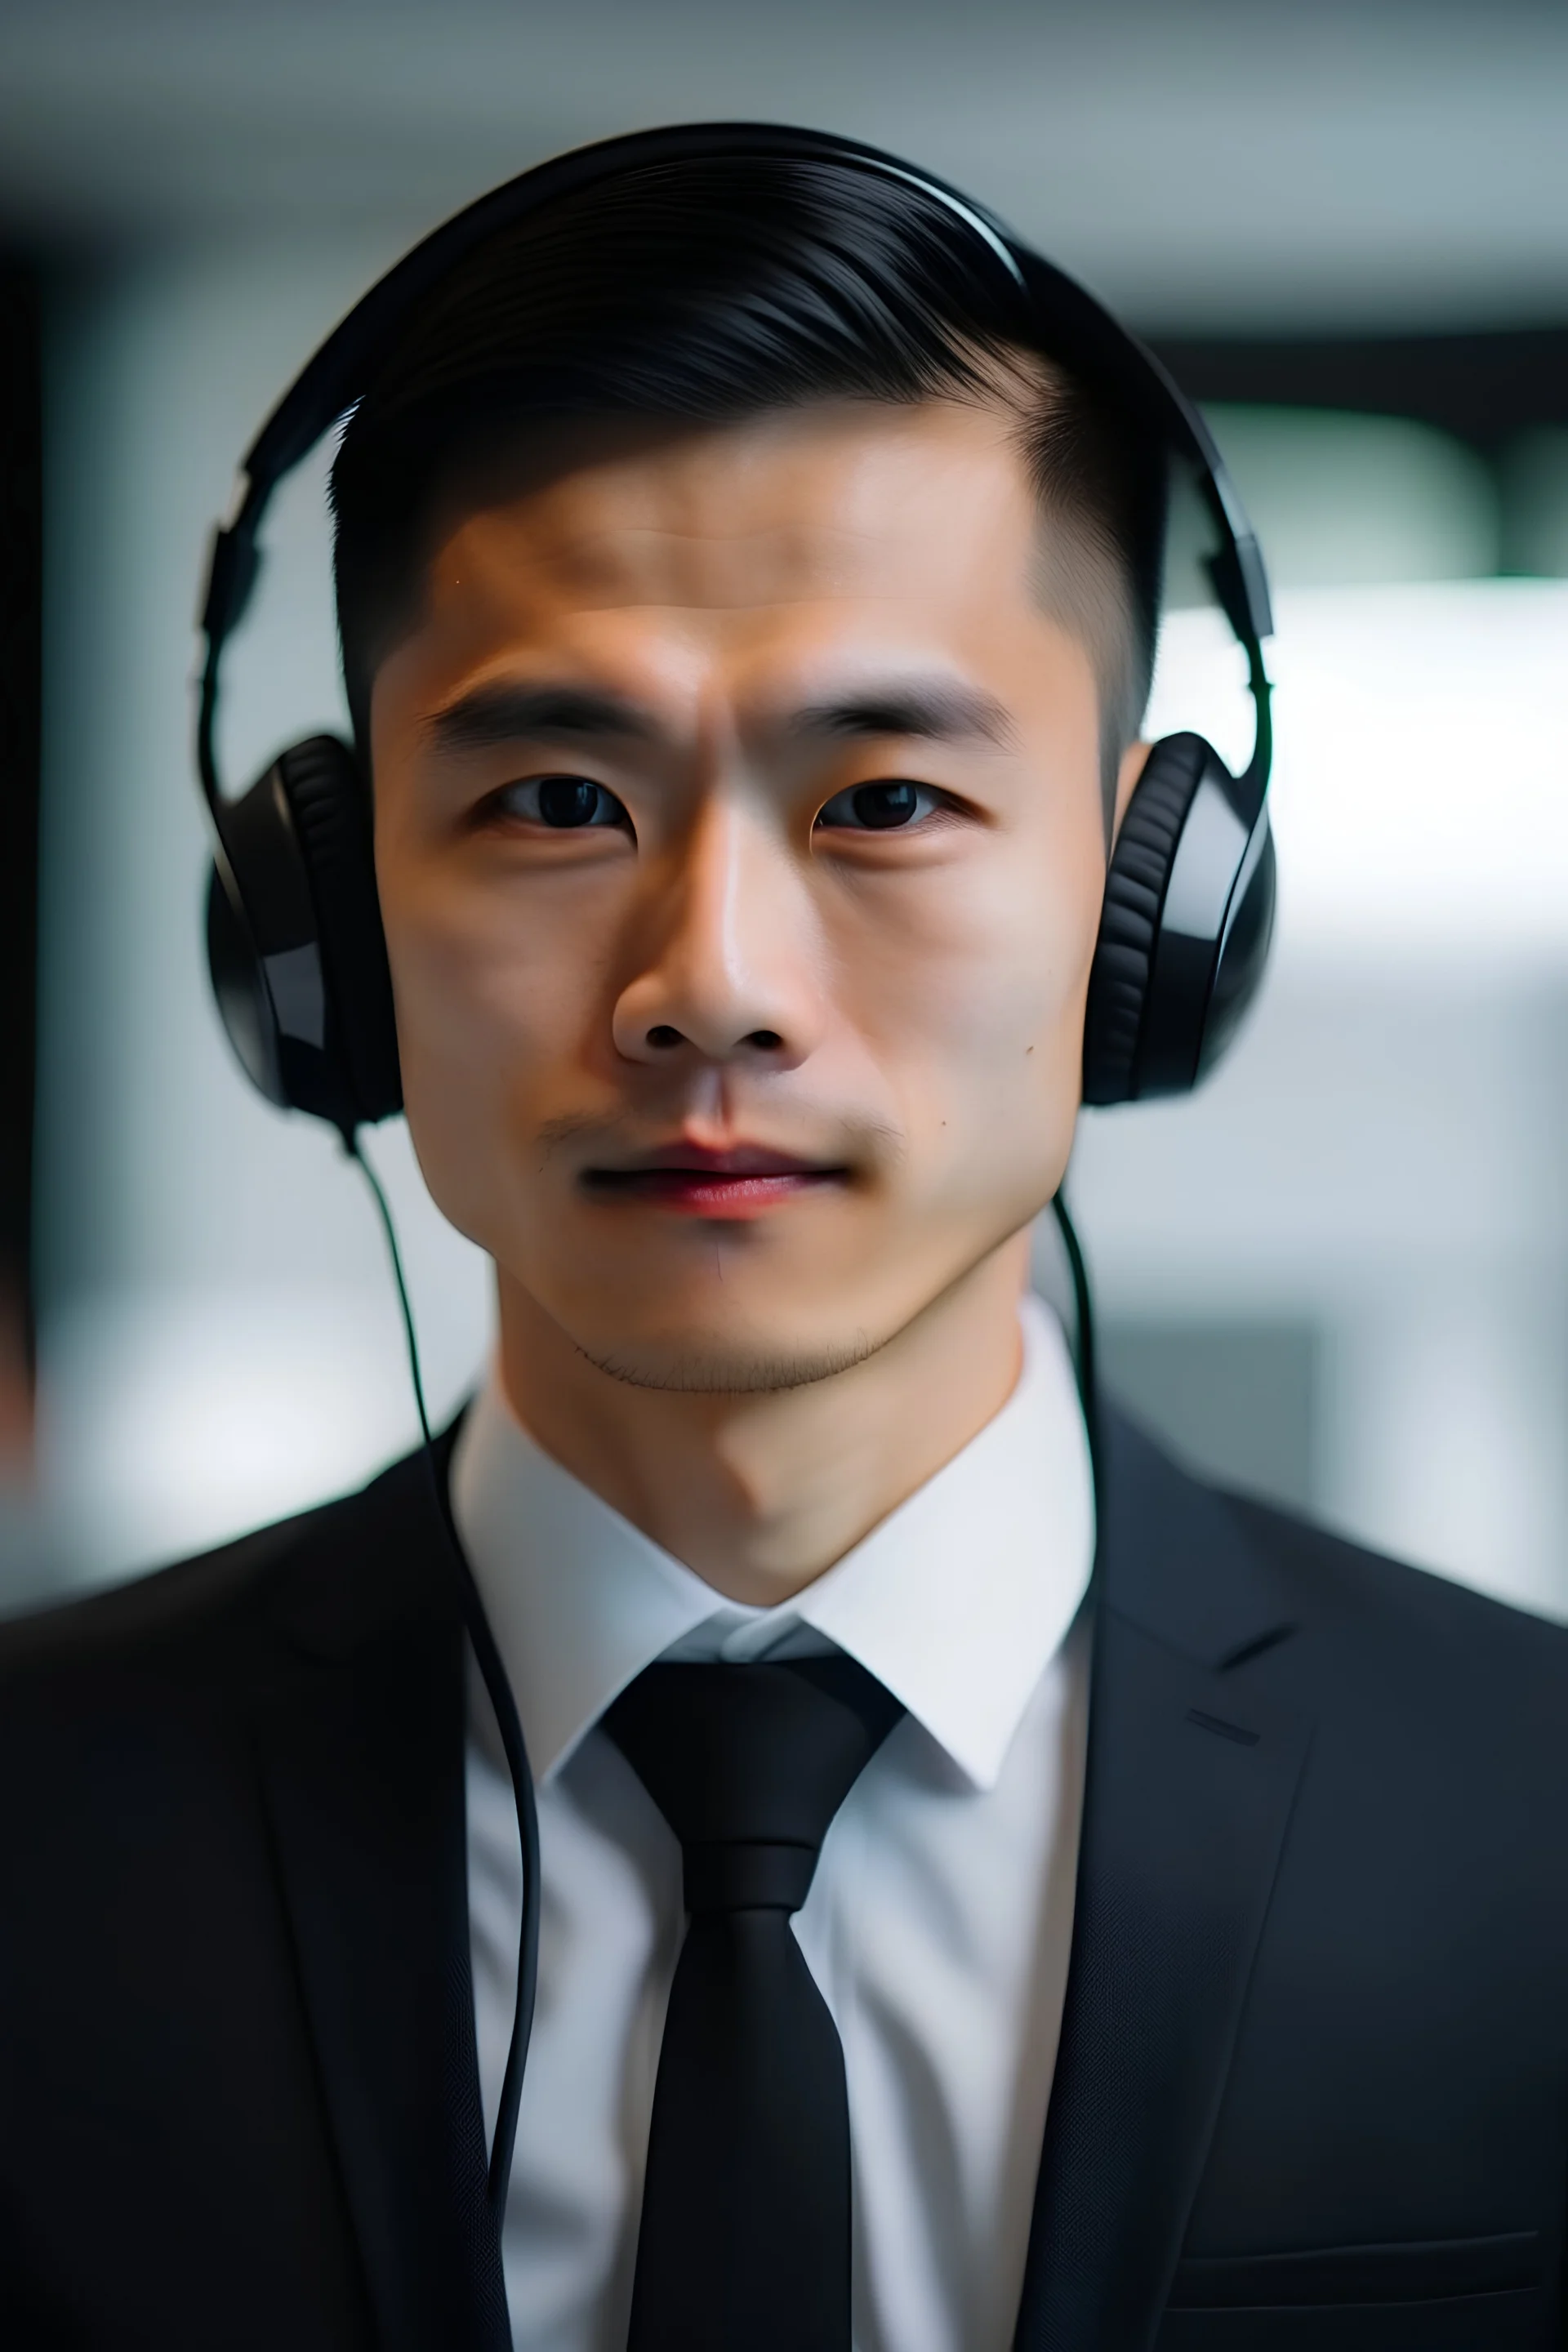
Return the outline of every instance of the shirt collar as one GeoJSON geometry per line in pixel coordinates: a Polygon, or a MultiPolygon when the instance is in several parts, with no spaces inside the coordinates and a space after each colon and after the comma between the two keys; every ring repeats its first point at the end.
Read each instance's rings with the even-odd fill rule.
{"type": "Polygon", "coordinates": [[[1011,1397],[992,1421],[957,1454],[829,1570],[788,1602],[765,1610],[732,1603],[648,1538],[542,1451],[519,1424],[493,1371],[459,1434],[451,1475],[454,1512],[518,1704],[537,1779],[549,1780],[624,1686],[665,1654],[741,1661],[836,1646],[855,1657],[903,1703],[974,1788],[993,1786],[1032,1692],[1073,1622],[1087,1589],[1094,1549],[1093,1487],[1086,1433],[1063,1333],[1052,1312],[1032,1296],[1023,1303],[1024,1367],[1011,1397]]]}

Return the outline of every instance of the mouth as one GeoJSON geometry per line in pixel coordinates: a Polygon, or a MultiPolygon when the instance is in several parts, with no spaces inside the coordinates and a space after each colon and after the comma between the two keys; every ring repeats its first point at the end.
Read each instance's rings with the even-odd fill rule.
{"type": "Polygon", "coordinates": [[[620,1167],[589,1167],[580,1179],[584,1190],[595,1201],[635,1202],[697,1218],[734,1221],[753,1219],[825,1188],[847,1183],[850,1171],[842,1164],[819,1162],[755,1146],[739,1145],[723,1150],[681,1142],[650,1151],[620,1167]]]}

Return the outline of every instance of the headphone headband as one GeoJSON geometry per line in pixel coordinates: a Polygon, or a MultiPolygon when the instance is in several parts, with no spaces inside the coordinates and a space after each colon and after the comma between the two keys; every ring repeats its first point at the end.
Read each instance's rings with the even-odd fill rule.
{"type": "Polygon", "coordinates": [[[357,302],[313,354],[266,419],[241,462],[242,488],[230,521],[215,528],[199,625],[205,641],[197,722],[197,766],[204,792],[215,809],[223,799],[214,742],[222,652],[248,607],[259,568],[258,531],[274,491],[364,394],[406,319],[462,257],[498,232],[554,201],[625,173],[664,163],[724,157],[835,162],[902,182],[939,203],[986,249],[1058,333],[1069,364],[1118,387],[1171,448],[1192,462],[1220,541],[1207,565],[1216,595],[1247,656],[1258,731],[1245,782],[1261,812],[1270,760],[1268,688],[1261,647],[1273,625],[1262,556],[1237,493],[1205,422],[1155,357],[1076,281],[1017,240],[1000,221],[946,184],[881,151],[827,134],[773,124],[719,123],[671,127],[613,137],[546,161],[481,196],[429,233],[357,302]]]}

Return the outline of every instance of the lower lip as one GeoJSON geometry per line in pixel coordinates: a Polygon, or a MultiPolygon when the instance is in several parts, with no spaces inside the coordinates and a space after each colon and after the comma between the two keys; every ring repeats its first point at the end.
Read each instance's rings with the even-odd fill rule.
{"type": "Polygon", "coordinates": [[[753,1220],[838,1180],[835,1171],[794,1171],[729,1176],[710,1171],[675,1169],[646,1171],[589,1180],[594,1197],[603,1201],[632,1201],[683,1215],[710,1221],[741,1222],[753,1220]]]}

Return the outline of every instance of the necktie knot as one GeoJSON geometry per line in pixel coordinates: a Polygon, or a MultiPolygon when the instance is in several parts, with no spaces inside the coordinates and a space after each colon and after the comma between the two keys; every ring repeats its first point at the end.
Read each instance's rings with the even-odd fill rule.
{"type": "Polygon", "coordinates": [[[753,1842],[724,1843],[690,1843],[683,1848],[684,1907],[691,1914],[756,1909],[798,1910],[807,1898],[819,1849],[803,1844],[753,1842]]]}
{"type": "Polygon", "coordinates": [[[880,1684],[846,1655],[743,1665],[657,1664],[645,1671],[606,1711],[605,1727],[630,1762],[683,1846],[687,1908],[693,1913],[768,1907],[792,1913],[805,1902],[825,1833],[846,1795],[903,1709],[880,1684]]]}

